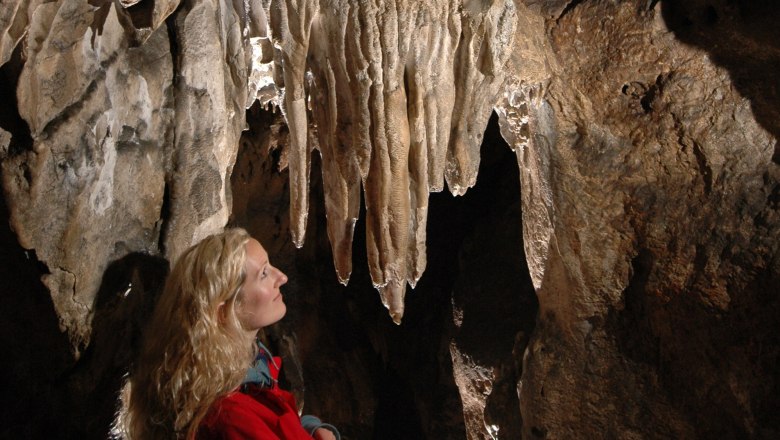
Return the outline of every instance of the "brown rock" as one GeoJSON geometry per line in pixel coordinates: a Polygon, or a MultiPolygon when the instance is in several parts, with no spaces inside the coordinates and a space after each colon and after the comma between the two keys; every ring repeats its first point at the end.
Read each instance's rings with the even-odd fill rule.
{"type": "MultiPolygon", "coordinates": [[[[757,358],[752,345],[739,342],[741,336],[773,346],[770,328],[776,325],[764,310],[777,310],[777,299],[763,291],[777,281],[778,224],[774,199],[780,173],[773,158],[776,141],[774,125],[763,124],[761,98],[741,94],[734,86],[729,66],[712,58],[743,45],[763,59],[752,67],[769,68],[777,62],[776,48],[736,40],[731,49],[714,49],[714,55],[679,42],[672,2],[650,2],[648,7],[595,1],[570,3],[557,17],[546,21],[550,75],[542,96],[506,106],[504,129],[518,149],[521,173],[526,250],[540,305],[539,320],[525,357],[520,398],[524,435],[533,438],[614,437],[618,438],[663,437],[689,438],[766,436],[777,429],[768,412],[778,403],[758,383],[776,387],[776,374],[766,361],[777,358],[776,348],[757,358]],[[749,323],[736,324],[745,314],[757,317],[749,323]],[[525,198],[529,187],[535,201],[525,198]]],[[[728,18],[729,6],[685,6],[691,14],[688,33],[738,33],[747,27],[736,18],[728,18]]],[[[512,93],[528,93],[522,86],[512,93]]]]}
{"type": "Polygon", "coordinates": [[[33,142],[32,151],[25,151],[3,162],[4,184],[11,209],[11,222],[23,247],[35,250],[39,259],[49,267],[51,274],[44,276],[44,283],[50,288],[63,330],[67,329],[76,347],[85,343],[90,329],[90,311],[104,269],[108,262],[132,250],[156,252],[164,183],[165,145],[170,138],[170,50],[164,29],[153,35],[144,47],[129,48],[115,9],[109,5],[103,19],[101,36],[95,36],[89,20],[100,20],[88,4],[70,3],[56,9],[57,3],[47,3],[36,8],[26,43],[27,58],[20,76],[18,90],[19,112],[29,125],[33,142]],[[82,17],[76,22],[67,21],[72,13],[82,17]]]}

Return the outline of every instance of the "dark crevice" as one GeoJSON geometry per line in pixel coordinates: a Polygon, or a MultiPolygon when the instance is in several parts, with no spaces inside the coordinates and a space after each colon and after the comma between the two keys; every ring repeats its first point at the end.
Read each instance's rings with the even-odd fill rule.
{"type": "MultiPolygon", "coordinates": [[[[179,158],[176,150],[177,140],[176,124],[174,123],[170,128],[172,132],[170,136],[171,142],[170,146],[166,150],[166,166],[164,179],[165,183],[163,198],[159,219],[158,230],[159,230],[158,247],[160,253],[165,256],[166,248],[167,238],[172,227],[171,220],[173,216],[172,197],[175,190],[175,181],[179,158]]],[[[170,105],[173,110],[177,111],[176,105],[178,92],[178,85],[180,80],[178,75],[180,58],[175,22],[177,14],[175,12],[166,18],[165,23],[168,36],[172,62],[172,95],[170,105]]],[[[179,5],[177,11],[183,6],[179,5]]]]}
{"type": "Polygon", "coordinates": [[[558,23],[559,22],[567,15],[571,12],[578,6],[584,2],[584,0],[571,0],[566,6],[561,13],[557,19],[558,23]]]}
{"type": "Polygon", "coordinates": [[[534,426],[532,427],[531,428],[531,434],[535,437],[533,438],[541,439],[545,439],[547,434],[547,433],[546,429],[534,426]]]}
{"type": "Polygon", "coordinates": [[[704,23],[711,26],[717,24],[719,18],[718,14],[716,10],[713,6],[710,5],[706,7],[704,14],[704,23]]]}
{"type": "Polygon", "coordinates": [[[640,99],[640,103],[642,108],[647,115],[649,113],[653,111],[652,105],[656,97],[660,92],[662,88],[664,79],[663,75],[658,75],[654,84],[649,85],[644,95],[640,99]]]}
{"type": "Polygon", "coordinates": [[[355,230],[352,248],[353,269],[349,285],[343,286],[337,281],[327,234],[320,158],[316,154],[312,160],[311,203],[305,246],[296,250],[289,239],[289,184],[286,173],[277,173],[275,153],[270,153],[272,127],[281,117],[254,107],[247,114],[249,130],[244,132],[231,181],[234,194],[234,210],[231,224],[245,227],[265,245],[270,256],[290,278],[284,292],[289,314],[268,334],[272,342],[283,347],[293,334],[302,360],[302,377],[289,379],[292,386],[304,387],[305,411],[317,414],[336,424],[347,438],[466,438],[466,430],[462,404],[454,378],[450,343],[457,342],[465,353],[498,372],[493,390],[488,400],[484,416],[508,438],[519,438],[522,429],[517,392],[523,350],[534,327],[537,308],[536,299],[523,255],[519,173],[516,158],[500,136],[496,115],[491,118],[483,141],[478,184],[460,198],[444,192],[430,194],[427,229],[427,268],[415,289],[407,289],[405,314],[401,326],[393,324],[371,283],[366,254],[366,219],[364,203],[355,230]],[[459,330],[453,323],[453,301],[461,309],[463,319],[459,330]]]}
{"type": "Polygon", "coordinates": [[[156,1],[141,1],[127,8],[126,9],[134,28],[139,29],[151,28],[153,24],[154,13],[156,1]]]}
{"type": "Polygon", "coordinates": [[[656,98],[661,92],[663,87],[663,83],[665,79],[664,75],[658,75],[655,82],[651,84],[646,84],[638,81],[634,81],[626,84],[625,83],[620,92],[624,95],[632,99],[631,107],[637,109],[641,107],[643,114],[650,114],[653,110],[653,104],[656,98]],[[635,105],[638,100],[638,107],[635,105]]]}
{"type": "Polygon", "coordinates": [[[695,246],[695,254],[693,262],[693,269],[692,273],[697,275],[689,278],[688,283],[688,288],[691,288],[693,284],[696,280],[696,276],[706,276],[705,270],[708,263],[710,259],[710,255],[706,251],[706,247],[700,244],[695,246]]]}
{"type": "Polygon", "coordinates": [[[94,315],[90,343],[79,360],[56,385],[57,394],[64,396],[63,406],[60,410],[67,438],[109,438],[109,431],[114,420],[124,379],[137,356],[144,331],[163,286],[169,269],[168,261],[161,257],[138,252],[132,252],[109,264],[105,271],[95,299],[94,315]]]}
{"type": "Polygon", "coordinates": [[[660,364],[659,357],[659,340],[655,337],[649,317],[651,307],[647,302],[651,300],[646,291],[646,288],[654,261],[652,254],[646,250],[641,250],[631,263],[631,277],[627,286],[623,293],[623,309],[618,312],[612,312],[608,319],[617,338],[619,350],[629,359],[658,368],[660,364]]]}
{"type": "MultiPolygon", "coordinates": [[[[0,109],[0,128],[10,133],[12,137],[7,152],[8,157],[16,156],[25,151],[32,151],[33,147],[33,142],[29,127],[19,114],[17,98],[16,92],[19,78],[24,62],[22,59],[22,44],[18,44],[12,53],[8,62],[0,67],[0,99],[4,104],[0,109]]],[[[4,158],[0,155],[0,160],[4,158]]]]}
{"type": "Polygon", "coordinates": [[[92,38],[91,43],[94,48],[95,44],[95,40],[103,34],[103,27],[113,4],[110,2],[97,1],[89,1],[90,5],[97,8],[94,13],[92,21],[90,24],[90,28],[92,32],[92,38]]]}
{"type": "Polygon", "coordinates": [[[157,228],[159,234],[158,239],[158,249],[161,255],[165,255],[166,247],[166,243],[168,232],[168,227],[171,217],[171,203],[170,186],[166,179],[163,196],[157,228]]]}
{"type": "Polygon", "coordinates": [[[390,366],[378,379],[379,387],[377,391],[381,398],[376,409],[377,415],[372,439],[377,440],[388,440],[424,438],[422,422],[414,404],[414,394],[407,378],[401,376],[390,366]]]}
{"type": "MultiPolygon", "coordinates": [[[[35,251],[22,248],[9,224],[10,211],[3,192],[0,193],[0,278],[6,282],[0,283],[0,292],[4,305],[0,310],[0,387],[0,438],[50,438],[53,432],[59,434],[59,428],[63,422],[63,416],[57,409],[62,397],[54,392],[57,380],[74,362],[69,349],[70,345],[66,334],[59,330],[59,322],[50,294],[41,281],[41,276],[48,273],[48,268],[38,260],[35,251]]],[[[0,167],[0,181],[4,178],[0,167]]]]}
{"type": "Polygon", "coordinates": [[[709,165],[705,154],[701,147],[697,142],[693,141],[693,151],[698,167],[703,179],[704,183],[704,188],[705,194],[710,194],[712,189],[712,171],[709,165]]]}
{"type": "Polygon", "coordinates": [[[652,11],[656,6],[659,2],[661,0],[651,0],[648,2],[647,9],[648,11],[652,11]]]}

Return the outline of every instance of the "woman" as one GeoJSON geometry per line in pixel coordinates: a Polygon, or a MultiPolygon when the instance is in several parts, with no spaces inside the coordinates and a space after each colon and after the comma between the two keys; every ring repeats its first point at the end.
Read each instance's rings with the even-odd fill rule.
{"type": "Polygon", "coordinates": [[[146,332],[140,358],[131,375],[125,426],[129,437],[135,439],[252,439],[303,439],[338,440],[338,431],[311,416],[303,416],[304,426],[298,416],[293,396],[276,385],[279,361],[255,340],[259,330],[280,320],[287,311],[279,288],[287,282],[286,275],[271,265],[263,246],[241,229],[232,229],[208,237],[185,252],[174,265],[146,332]]]}

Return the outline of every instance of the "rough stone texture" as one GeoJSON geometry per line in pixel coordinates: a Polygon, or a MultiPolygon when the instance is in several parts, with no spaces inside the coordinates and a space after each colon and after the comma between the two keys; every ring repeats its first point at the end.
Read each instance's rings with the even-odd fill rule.
{"type": "Polygon", "coordinates": [[[265,244],[275,264],[291,278],[284,291],[289,313],[284,320],[266,332],[271,346],[285,355],[287,382],[301,393],[305,412],[317,413],[338,426],[345,438],[483,438],[484,427],[465,423],[461,399],[468,401],[469,394],[458,390],[455,374],[470,374],[478,369],[489,371],[488,392],[482,394],[481,407],[476,408],[480,421],[487,420],[509,438],[519,434],[521,427],[516,385],[521,369],[513,357],[513,349],[521,353],[536,314],[535,295],[521,255],[515,251],[521,246],[520,202],[516,164],[512,153],[500,137],[495,119],[484,142],[479,181],[465,196],[456,198],[447,193],[433,194],[429,235],[430,266],[409,298],[403,326],[394,326],[372,288],[364,245],[365,220],[356,221],[355,268],[349,285],[342,286],[331,264],[333,251],[327,240],[321,162],[315,158],[312,163],[312,203],[307,228],[311,237],[300,250],[295,248],[288,232],[289,206],[280,194],[289,193],[288,171],[284,170],[287,131],[280,118],[264,111],[257,104],[248,115],[250,130],[244,134],[233,176],[234,208],[231,224],[244,226],[265,244]],[[493,304],[502,303],[501,325],[496,325],[493,304]],[[468,367],[458,370],[460,359],[467,359],[468,367]],[[452,322],[454,312],[460,316],[457,327],[452,322]],[[495,254],[506,256],[497,264],[495,254]],[[497,227],[504,232],[492,234],[497,227]]]}
{"type": "Polygon", "coordinates": [[[28,15],[25,9],[28,5],[28,1],[18,1],[14,2],[4,2],[4,6],[0,12],[0,66],[8,62],[14,49],[27,30],[28,20],[28,15]]]}
{"type": "Polygon", "coordinates": [[[18,111],[29,127],[33,148],[15,154],[3,162],[4,185],[11,208],[11,223],[23,247],[35,250],[37,257],[50,268],[43,281],[51,293],[63,330],[68,330],[76,348],[86,343],[90,328],[90,313],[103,271],[109,262],[132,251],[156,252],[165,173],[165,145],[171,141],[171,55],[165,28],[153,34],[142,48],[130,48],[113,3],[100,9],[83,2],[44,3],[31,11],[33,17],[24,45],[25,62],[18,80],[18,111]]]}
{"type": "Polygon", "coordinates": [[[3,163],[4,186],[11,210],[11,223],[23,247],[31,249],[48,268],[43,280],[51,292],[62,329],[69,332],[76,354],[87,343],[95,296],[103,273],[109,262],[132,252],[161,253],[172,259],[189,245],[224,226],[230,213],[229,179],[244,121],[251,48],[248,43],[248,18],[243,4],[198,1],[184,2],[167,24],[163,20],[180,5],[176,2],[143,2],[126,10],[111,2],[95,4],[84,1],[63,1],[12,4],[16,15],[3,43],[3,58],[10,59],[5,48],[12,48],[21,23],[30,22],[20,48],[20,72],[17,80],[18,112],[29,128],[30,145],[16,148],[3,163]]]}
{"type": "MultiPolygon", "coordinates": [[[[343,326],[344,318],[331,323],[325,322],[332,309],[343,307],[337,296],[325,301],[324,290],[342,287],[337,281],[332,265],[322,264],[322,258],[329,262],[327,235],[320,232],[324,221],[321,196],[313,205],[309,231],[319,240],[309,240],[300,250],[294,246],[290,232],[289,172],[287,168],[288,130],[282,116],[262,110],[257,103],[248,112],[249,129],[242,137],[238,157],[231,180],[234,194],[231,224],[244,227],[265,246],[273,263],[288,275],[289,281],[284,289],[288,312],[284,320],[266,331],[270,348],[284,357],[283,380],[295,393],[305,412],[318,414],[339,426],[346,439],[371,437],[376,403],[372,377],[373,369],[366,344],[350,349],[333,340],[346,337],[350,341],[364,338],[360,333],[347,335],[334,334],[333,327],[343,326]],[[304,376],[322,378],[304,382],[304,376]]],[[[312,186],[315,195],[322,195],[321,184],[316,180],[312,186]]],[[[320,170],[316,161],[313,169],[320,170]]]]}
{"type": "Polygon", "coordinates": [[[7,156],[9,145],[10,147],[11,139],[12,137],[10,133],[4,130],[0,129],[0,158],[4,158],[7,156]]]}
{"type": "MultiPolygon", "coordinates": [[[[27,432],[33,438],[41,429],[29,415],[40,412],[60,415],[54,426],[70,437],[104,437],[115,408],[116,389],[131,360],[156,287],[155,273],[163,264],[150,254],[172,258],[199,238],[224,226],[230,211],[229,179],[244,124],[250,56],[249,25],[256,18],[241,3],[144,1],[124,9],[117,3],[64,0],[52,2],[4,2],[0,28],[3,86],[0,90],[6,103],[0,116],[2,128],[2,176],[8,221],[21,246],[21,260],[11,253],[7,276],[16,277],[13,267],[25,267],[22,277],[37,272],[50,294],[61,331],[66,331],[72,356],[41,367],[46,355],[24,354],[9,372],[10,384],[38,382],[36,370],[46,369],[34,391],[44,389],[42,411],[25,410],[36,406],[19,386],[8,387],[19,403],[8,414],[8,432],[27,432]]],[[[26,279],[8,286],[7,299],[38,294],[40,285],[26,279]]],[[[16,350],[14,342],[3,340],[4,346],[16,350]]],[[[39,334],[50,335],[47,326],[39,334]]]]}
{"type": "Polygon", "coordinates": [[[773,159],[777,142],[777,28],[769,17],[777,15],[777,6],[744,2],[526,2],[545,19],[546,44],[537,48],[546,56],[550,77],[545,81],[516,86],[507,93],[516,103],[505,106],[504,132],[517,149],[522,172],[526,250],[540,305],[539,319],[524,360],[520,397],[525,438],[713,438],[772,438],[778,436],[778,339],[778,194],[780,169],[773,159]],[[526,187],[536,190],[535,201],[526,201],[526,187]]]}
{"type": "Polygon", "coordinates": [[[35,438],[54,431],[73,438],[104,437],[116,391],[164,272],[165,262],[145,254],[171,257],[229,220],[251,230],[290,276],[288,321],[267,332],[272,345],[287,356],[287,380],[308,408],[343,427],[347,438],[766,438],[780,437],[779,301],[780,110],[780,55],[776,1],[677,1],[537,0],[446,2],[254,1],[246,3],[196,0],[122,2],[6,1],[0,13],[0,97],[0,154],[4,195],[1,215],[14,230],[2,228],[4,297],[2,328],[3,408],[0,436],[35,438]],[[281,100],[286,121],[252,108],[253,127],[241,138],[247,97],[269,99],[268,76],[285,88],[281,100]],[[494,105],[510,149],[481,165],[477,154],[484,127],[494,105]],[[445,186],[460,194],[490,163],[463,198],[429,193],[445,186]],[[402,327],[390,323],[383,306],[397,319],[405,313],[402,327]],[[267,64],[250,76],[250,58],[267,64]],[[404,298],[406,282],[417,287],[404,298]],[[384,304],[371,289],[380,286],[384,304]]]}
{"type": "Polygon", "coordinates": [[[176,40],[176,71],[178,75],[175,87],[176,114],[173,165],[170,193],[170,218],[166,228],[165,247],[167,257],[174,259],[189,246],[224,226],[229,217],[231,200],[229,180],[237,152],[239,135],[245,126],[244,112],[247,106],[249,63],[251,59],[251,48],[243,35],[247,23],[243,4],[236,4],[219,1],[185,1],[172,21],[176,40]],[[226,60],[215,64],[214,59],[226,60]]]}

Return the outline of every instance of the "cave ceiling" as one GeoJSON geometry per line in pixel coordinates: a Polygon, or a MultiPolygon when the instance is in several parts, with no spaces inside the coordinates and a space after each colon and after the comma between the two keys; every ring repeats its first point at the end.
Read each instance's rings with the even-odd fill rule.
{"type": "Polygon", "coordinates": [[[452,2],[260,1],[233,4],[221,2],[66,2],[12,1],[3,21],[2,60],[6,62],[16,53],[18,113],[29,127],[30,144],[5,161],[5,184],[13,204],[11,221],[24,248],[33,249],[51,272],[44,276],[64,325],[83,340],[100,274],[93,261],[110,261],[128,250],[160,252],[172,259],[191,243],[224,225],[229,216],[230,192],[227,181],[234,161],[245,110],[258,98],[280,106],[289,127],[290,232],[297,247],[303,244],[308,216],[311,158],[314,149],[321,155],[328,234],[339,280],[349,282],[354,228],[363,200],[367,219],[367,252],[372,281],[394,321],[401,323],[407,284],[414,286],[425,271],[428,194],[446,189],[459,196],[475,184],[479,165],[479,149],[488,117],[512,87],[530,82],[536,88],[544,78],[537,47],[517,47],[517,33],[540,27],[542,22],[518,15],[518,3],[509,0],[452,2]],[[84,245],[92,259],[81,258],[84,245]]]}
{"type": "Polygon", "coordinates": [[[407,283],[414,287],[426,268],[426,226],[429,192],[443,191],[445,183],[452,193],[460,195],[475,184],[479,165],[479,149],[487,120],[504,89],[507,62],[511,54],[517,25],[516,6],[512,1],[460,2],[444,1],[426,2],[368,2],[346,1],[268,2],[268,38],[274,43],[274,66],[282,68],[283,94],[280,102],[290,129],[291,234],[296,245],[302,245],[307,219],[311,150],[318,149],[321,155],[328,230],[339,280],[347,284],[351,271],[351,250],[355,223],[360,212],[361,188],[367,216],[367,249],[372,281],[394,320],[400,324],[407,283]]]}

